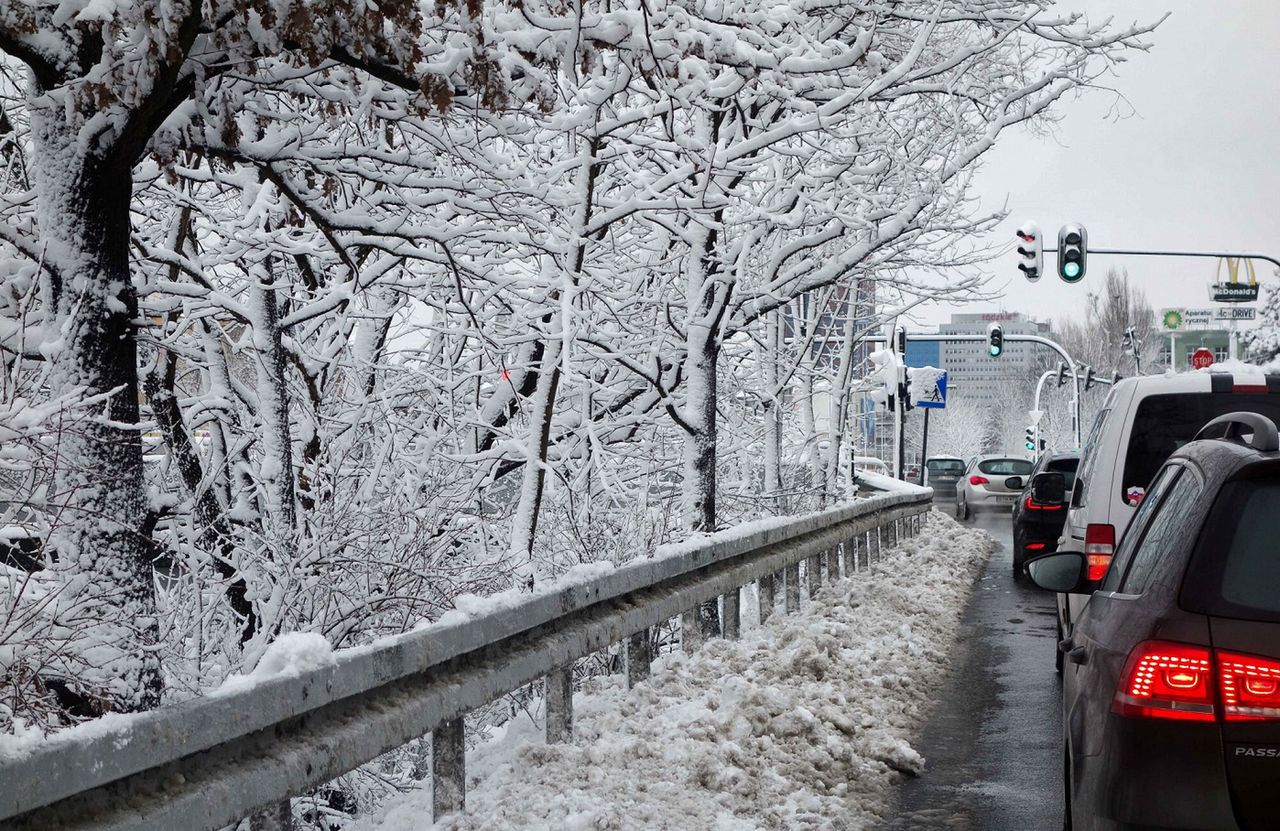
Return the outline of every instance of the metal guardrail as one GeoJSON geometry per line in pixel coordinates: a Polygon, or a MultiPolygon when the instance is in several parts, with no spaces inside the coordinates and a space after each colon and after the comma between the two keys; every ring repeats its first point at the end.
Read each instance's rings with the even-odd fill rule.
{"type": "Polygon", "coordinates": [[[567,740],[572,730],[571,668],[575,660],[621,641],[625,645],[629,684],[648,676],[649,628],[683,614],[685,649],[700,642],[695,611],[700,604],[723,597],[724,635],[737,637],[739,588],[758,581],[762,619],[772,613],[783,585],[785,611],[797,610],[800,600],[800,562],[805,561],[810,597],[822,584],[878,559],[881,544],[918,532],[932,491],[915,492],[886,494],[755,531],[731,529],[633,561],[605,574],[457,624],[432,626],[372,645],[337,652],[334,664],[296,676],[272,678],[248,689],[204,697],[58,735],[25,756],[0,761],[0,829],[218,829],[324,784],[395,748],[432,733],[434,803],[437,815],[462,807],[464,797],[462,719],[465,713],[546,676],[548,741],[567,740]]]}

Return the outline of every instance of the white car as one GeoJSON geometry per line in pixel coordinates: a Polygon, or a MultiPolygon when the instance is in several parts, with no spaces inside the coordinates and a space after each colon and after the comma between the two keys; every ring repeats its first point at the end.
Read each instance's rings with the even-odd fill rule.
{"type": "MultiPolygon", "coordinates": [[[[1173,452],[1190,441],[1209,420],[1233,411],[1253,411],[1280,422],[1280,375],[1264,375],[1261,369],[1237,364],[1235,371],[1201,371],[1126,379],[1114,384],[1085,441],[1059,550],[1085,553],[1091,588],[1097,589],[1108,570],[1116,547],[1142,500],[1154,474],[1173,452]]],[[[1058,594],[1059,640],[1070,635],[1072,624],[1091,594],[1058,594]]],[[[1057,652],[1057,665],[1062,668],[1062,652],[1057,652]]]]}
{"type": "Polygon", "coordinates": [[[1033,463],[1027,459],[998,454],[976,456],[970,460],[956,486],[956,500],[955,513],[958,518],[967,519],[975,512],[986,510],[1011,510],[1025,483],[1025,479],[1033,467],[1033,463]]]}

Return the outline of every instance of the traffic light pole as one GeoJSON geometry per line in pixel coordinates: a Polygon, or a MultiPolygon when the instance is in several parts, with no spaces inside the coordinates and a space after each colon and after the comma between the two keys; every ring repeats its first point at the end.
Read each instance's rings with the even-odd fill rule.
{"type": "Polygon", "coordinates": [[[1266,260],[1280,268],[1280,259],[1262,253],[1230,252],[1187,251],[1098,248],[1091,245],[1087,251],[1091,254],[1097,254],[1131,256],[1191,257],[1220,259],[1225,258],[1266,260]]]}

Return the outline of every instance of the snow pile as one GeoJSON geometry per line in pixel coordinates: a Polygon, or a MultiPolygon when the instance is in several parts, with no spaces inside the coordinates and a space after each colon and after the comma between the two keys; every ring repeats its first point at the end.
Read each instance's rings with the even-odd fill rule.
{"type": "MultiPolygon", "coordinates": [[[[924,761],[910,746],[932,703],[930,695],[941,681],[964,602],[993,544],[989,537],[934,512],[923,534],[891,551],[871,574],[864,572],[828,588],[799,615],[775,617],[737,642],[713,640],[692,659],[677,652],[655,662],[653,679],[629,692],[620,677],[597,678],[575,697],[575,741],[568,745],[544,745],[535,724],[526,719],[506,726],[501,736],[468,755],[468,812],[444,819],[437,827],[451,829],[649,829],[864,828],[874,825],[889,801],[890,788],[905,773],[919,773],[924,761]]],[[[391,801],[378,813],[356,824],[361,831],[418,831],[429,824],[432,791],[427,787],[391,801]]]]}
{"type": "Polygon", "coordinates": [[[860,470],[855,475],[859,483],[878,492],[920,494],[928,491],[929,489],[912,483],[889,476],[868,471],[860,470]]]}

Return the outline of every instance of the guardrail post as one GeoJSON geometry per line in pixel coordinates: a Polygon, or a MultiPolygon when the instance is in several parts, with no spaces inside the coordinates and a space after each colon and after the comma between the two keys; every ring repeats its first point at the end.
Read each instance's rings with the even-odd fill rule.
{"type": "Polygon", "coordinates": [[[868,553],[868,566],[879,561],[880,557],[881,541],[881,527],[877,525],[871,528],[868,535],[869,544],[868,553]]]}
{"type": "Polygon", "coordinates": [[[573,720],[573,664],[556,668],[544,678],[546,707],[545,722],[546,742],[550,744],[559,743],[567,743],[572,740],[573,720]]]}
{"type": "Polygon", "coordinates": [[[724,637],[730,639],[738,639],[740,635],[740,595],[741,589],[739,588],[722,595],[722,628],[724,637]]]}
{"type": "Polygon", "coordinates": [[[806,558],[806,572],[809,600],[813,601],[816,597],[821,584],[820,564],[821,554],[816,554],[806,558]]]}
{"type": "Polygon", "coordinates": [[[432,757],[433,821],[437,821],[447,814],[463,810],[465,806],[465,760],[464,719],[460,717],[442,723],[432,731],[432,757]]]}
{"type": "Polygon", "coordinates": [[[624,661],[626,668],[627,684],[629,689],[646,680],[650,677],[650,666],[652,659],[652,648],[649,631],[647,628],[628,637],[624,643],[624,661]]]}
{"type": "Polygon", "coordinates": [[[798,561],[786,566],[784,570],[785,580],[785,612],[789,614],[797,612],[800,607],[800,589],[799,566],[798,561]]]}
{"type": "Polygon", "coordinates": [[[826,575],[826,582],[830,584],[835,582],[840,578],[839,553],[840,550],[838,546],[834,546],[825,551],[821,558],[825,561],[826,575]]]}
{"type": "Polygon", "coordinates": [[[759,578],[757,585],[758,589],[759,623],[763,625],[774,612],[775,606],[775,594],[778,575],[774,574],[769,574],[759,578]]]}
{"type": "Polygon", "coordinates": [[[703,641],[703,636],[700,617],[700,605],[684,611],[681,616],[681,643],[682,649],[686,654],[691,654],[699,648],[703,641]]]}
{"type": "Polygon", "coordinates": [[[250,831],[293,831],[293,818],[290,800],[286,799],[258,812],[251,816],[249,824],[250,831]]]}

